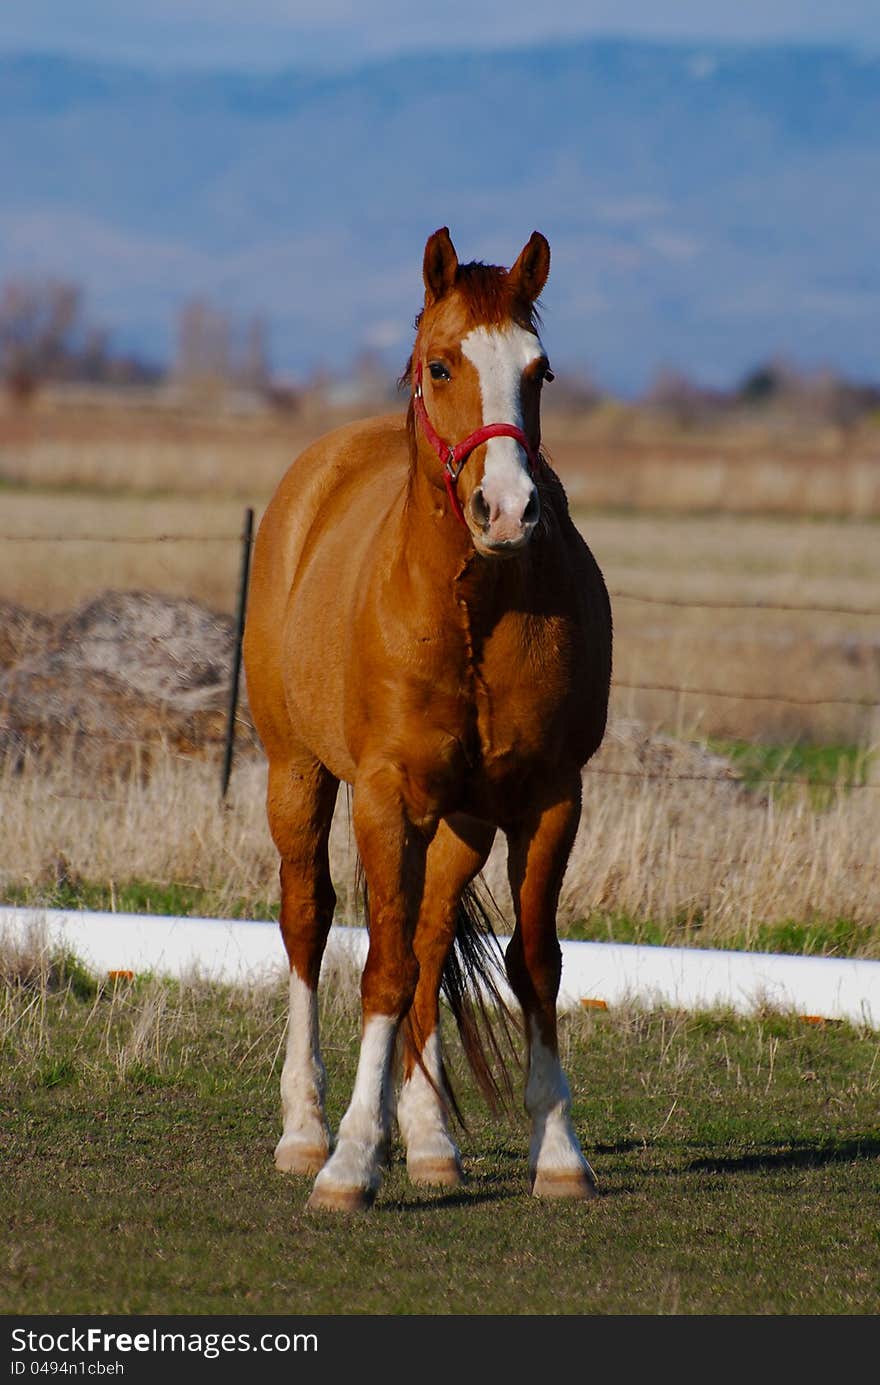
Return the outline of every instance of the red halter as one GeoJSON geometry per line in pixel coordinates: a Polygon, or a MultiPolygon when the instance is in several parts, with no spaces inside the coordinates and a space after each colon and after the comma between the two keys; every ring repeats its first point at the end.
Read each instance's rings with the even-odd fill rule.
{"type": "Polygon", "coordinates": [[[481,426],[457,444],[451,445],[439,436],[431,423],[424,401],[422,386],[422,362],[418,361],[416,369],[413,402],[415,416],[420,424],[426,439],[443,464],[443,478],[453,511],[461,523],[468,527],[456,490],[456,484],[468,456],[479,446],[495,437],[510,437],[519,442],[525,451],[529,461],[530,471],[533,476],[537,461],[537,456],[523,430],[515,425],[501,422],[481,426]]]}

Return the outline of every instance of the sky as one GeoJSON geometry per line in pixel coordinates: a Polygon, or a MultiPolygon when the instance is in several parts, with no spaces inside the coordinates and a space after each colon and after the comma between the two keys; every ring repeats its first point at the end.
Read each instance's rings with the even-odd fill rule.
{"type": "Polygon", "coordinates": [[[880,3],[876,0],[665,0],[506,0],[503,5],[467,0],[445,0],[440,6],[416,5],[407,0],[253,0],[67,0],[28,0],[27,4],[4,4],[0,10],[0,51],[32,51],[62,53],[162,67],[208,67],[266,69],[295,66],[335,68],[417,49],[494,48],[569,37],[610,36],[750,42],[788,40],[811,43],[834,42],[880,52],[880,3]]]}
{"type": "MultiPolygon", "coordinates": [[[[504,5],[473,0],[444,0],[441,5],[419,5],[407,0],[189,0],[0,0],[0,53],[48,53],[162,69],[209,69],[235,71],[348,68],[414,51],[502,48],[601,37],[705,44],[742,43],[838,44],[880,56],[880,0],[661,0],[505,0],[504,5]]],[[[130,240],[111,221],[89,220],[89,209],[77,208],[74,232],[58,232],[57,219],[26,207],[16,242],[9,231],[2,247],[7,271],[19,246],[22,265],[59,273],[59,244],[72,277],[82,280],[121,340],[140,349],[145,328],[133,312],[131,297],[151,254],[160,274],[164,256],[178,254],[176,247],[153,240],[135,254],[130,240]],[[110,298],[109,283],[116,282],[117,299],[110,298]]],[[[671,235],[664,223],[644,252],[666,265],[667,298],[685,297],[690,275],[686,247],[700,245],[700,233],[676,224],[671,235]],[[682,260],[677,281],[669,269],[669,260],[682,260]]],[[[223,267],[219,287],[209,283],[206,294],[228,295],[229,286],[258,293],[245,275],[223,267]]],[[[735,326],[754,286],[736,283],[724,311],[735,326]]],[[[168,290],[149,307],[170,323],[173,319],[168,290]]],[[[847,304],[855,292],[860,313],[866,311],[865,293],[844,285],[847,304]]],[[[383,273],[398,271],[390,246],[383,273]]],[[[429,227],[439,223],[432,207],[424,219],[429,227]]],[[[627,274],[616,257],[610,275],[627,274]]],[[[810,275],[825,273],[826,267],[810,262],[810,275]]],[[[468,253],[502,255],[474,245],[468,253]]],[[[762,339],[752,350],[756,358],[767,348],[762,339]]],[[[792,246],[792,263],[797,262],[803,247],[792,246]]],[[[204,254],[199,251],[198,272],[204,274],[204,254]]],[[[856,186],[852,205],[863,202],[856,186]]],[[[780,193],[792,192],[784,181],[780,193]]]]}

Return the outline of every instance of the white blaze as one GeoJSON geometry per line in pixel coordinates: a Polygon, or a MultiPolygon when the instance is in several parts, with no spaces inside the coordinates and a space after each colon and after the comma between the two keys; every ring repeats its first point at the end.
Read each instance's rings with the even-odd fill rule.
{"type": "MultiPolygon", "coordinates": [[[[518,326],[495,328],[479,326],[466,335],[461,344],[462,353],[475,367],[479,376],[484,424],[503,422],[522,428],[521,386],[524,369],[545,354],[540,339],[532,332],[518,326]]],[[[527,459],[520,444],[514,438],[492,438],[488,441],[482,488],[484,496],[492,511],[520,516],[530,497],[533,486],[527,467],[527,459]]]]}

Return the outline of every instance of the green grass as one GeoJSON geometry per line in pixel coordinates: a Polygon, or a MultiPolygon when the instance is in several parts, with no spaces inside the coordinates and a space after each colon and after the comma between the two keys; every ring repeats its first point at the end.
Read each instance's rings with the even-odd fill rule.
{"type": "MultiPolygon", "coordinates": [[[[816,956],[859,956],[869,951],[877,926],[844,918],[830,919],[818,916],[808,921],[752,922],[741,933],[704,935],[698,909],[667,920],[640,919],[616,912],[596,911],[583,918],[559,925],[560,936],[570,940],[627,943],[643,945],[703,947],[816,956]]],[[[243,897],[231,900],[217,890],[173,882],[161,884],[138,880],[111,884],[65,879],[61,884],[8,886],[3,891],[3,903],[14,906],[68,910],[90,910],[178,917],[226,917],[236,919],[278,920],[278,901],[243,897]]]]}
{"type": "Polygon", "coordinates": [[[819,916],[809,920],[787,920],[767,922],[752,922],[740,932],[731,932],[721,936],[703,934],[700,913],[695,911],[676,919],[660,921],[636,918],[623,914],[597,911],[584,918],[559,927],[560,936],[574,941],[610,942],[648,946],[677,946],[809,956],[857,957],[869,954],[876,934],[876,925],[845,918],[830,919],[819,916]]]}
{"type": "MultiPolygon", "coordinates": [[[[880,1248],[875,1211],[880,1186],[879,1037],[843,1024],[810,1025],[772,1012],[758,1019],[630,1009],[563,1019],[562,1048],[574,1095],[573,1116],[604,1194],[589,1204],[543,1203],[528,1196],[525,1119],[491,1117],[459,1080],[469,1130],[460,1136],[469,1180],[460,1192],[425,1191],[408,1185],[398,1148],[373,1211],[353,1217],[305,1212],[309,1181],[277,1174],[271,1151],[279,1131],[278,1066],[284,1019],[283,988],[245,991],[150,981],[75,988],[62,965],[40,975],[19,966],[1,995],[0,1311],[6,1314],[83,1313],[383,1314],[875,1314],[880,1306],[880,1248]]],[[[357,1048],[356,1009],[350,994],[324,1004],[330,1119],[337,1124],[350,1093],[357,1048]]]]}
{"type": "Polygon", "coordinates": [[[837,790],[866,784],[871,756],[864,746],[815,744],[804,742],[780,744],[709,738],[708,749],[730,759],[748,788],[772,793],[776,797],[790,797],[801,791],[798,784],[772,784],[773,780],[811,780],[810,798],[814,808],[820,810],[828,805],[837,790]]]}
{"type": "Polygon", "coordinates": [[[7,884],[3,890],[3,903],[12,906],[69,910],[86,910],[141,914],[155,914],[168,917],[218,917],[238,919],[278,920],[279,902],[244,896],[232,899],[220,890],[175,882],[156,882],[138,879],[111,883],[66,878],[58,884],[7,884]]]}
{"type": "MultiPolygon", "coordinates": [[[[858,956],[871,951],[877,925],[843,917],[829,918],[818,915],[807,920],[751,921],[740,933],[705,936],[699,907],[674,918],[656,920],[599,910],[561,927],[559,931],[572,940],[594,941],[666,946],[706,947],[799,955],[858,956]]],[[[818,745],[803,743],[776,745],[748,741],[709,739],[707,749],[730,758],[749,791],[790,799],[802,792],[800,784],[773,784],[773,780],[811,780],[810,799],[813,811],[822,812],[838,791],[866,783],[870,757],[862,745],[818,745]]]]}

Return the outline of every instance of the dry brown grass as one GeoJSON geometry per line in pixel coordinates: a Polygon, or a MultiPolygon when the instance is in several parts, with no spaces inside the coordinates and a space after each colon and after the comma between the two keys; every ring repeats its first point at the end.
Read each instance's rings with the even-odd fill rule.
{"type": "Polygon", "coordinates": [[[880,517],[880,442],[862,452],[832,449],[790,453],[777,445],[764,443],[745,453],[722,440],[693,442],[620,444],[563,436],[547,438],[551,457],[566,481],[572,501],[630,512],[763,514],[793,517],[813,516],[866,519],[880,517]]]}
{"type": "MultiPolygon", "coordinates": [[[[585,772],[584,813],[560,901],[560,931],[564,933],[593,913],[655,923],[717,945],[756,937],[761,924],[843,917],[867,929],[880,915],[880,849],[870,791],[835,793],[829,806],[818,812],[805,790],[781,804],[746,792],[723,763],[697,746],[649,738],[624,722],[613,727],[591,770],[622,770],[623,774],[585,772]],[[695,778],[656,779],[656,773],[695,778]]],[[[34,898],[51,897],[62,858],[67,876],[118,888],[129,881],[174,882],[209,890],[215,910],[222,913],[243,901],[277,901],[277,858],[267,832],[264,810],[264,768],[260,760],[241,761],[236,767],[229,804],[220,806],[217,766],[167,755],[145,784],[130,778],[96,788],[63,764],[0,776],[0,884],[30,884],[34,898]]],[[[353,841],[344,791],[340,795],[331,841],[331,857],[341,919],[359,918],[353,841]]],[[[504,843],[499,837],[486,870],[486,882],[510,923],[504,843]]],[[[880,956],[880,936],[861,947],[863,955],[880,956]]]]}
{"type": "Polygon", "coordinates": [[[0,396],[0,477],[9,484],[58,490],[85,489],[144,495],[250,494],[255,490],[268,494],[287,464],[307,443],[335,422],[337,417],[308,411],[292,416],[268,412],[242,417],[223,416],[219,411],[114,405],[112,393],[102,407],[66,406],[47,392],[32,409],[11,409],[0,396]]]}
{"type": "MultiPolygon", "coordinates": [[[[580,507],[573,512],[602,567],[614,596],[616,711],[670,728],[739,737],[869,743],[879,736],[873,706],[849,705],[844,699],[873,703],[880,699],[880,648],[877,615],[688,607],[638,602],[622,593],[692,601],[795,604],[880,610],[880,543],[874,522],[707,516],[606,515],[580,507]],[[664,684],[743,693],[741,699],[633,691],[624,684],[664,684]],[[783,700],[755,701],[758,691],[783,700]],[[809,706],[784,701],[788,697],[808,700],[809,706]]],[[[227,496],[148,498],[13,491],[0,494],[0,598],[37,611],[66,610],[103,590],[149,590],[192,598],[218,611],[233,611],[239,570],[243,505],[227,496]]]]}
{"type": "Polygon", "coordinates": [[[175,596],[190,596],[213,609],[233,609],[240,561],[238,538],[242,528],[243,505],[227,496],[161,498],[72,494],[64,495],[36,490],[0,492],[0,597],[34,610],[63,611],[103,590],[152,590],[175,596]]]}
{"type": "MultiPolygon", "coordinates": [[[[751,513],[869,519],[880,517],[880,423],[868,421],[855,428],[790,421],[740,420],[709,427],[681,427],[646,410],[609,402],[585,414],[551,407],[544,418],[544,442],[575,503],[629,511],[751,513]]],[[[127,405],[96,393],[91,407],[45,393],[31,410],[13,410],[0,398],[0,479],[13,484],[58,489],[109,489],[136,494],[222,494],[265,502],[285,467],[313,438],[357,414],[403,408],[403,399],[331,410],[317,397],[307,397],[297,413],[264,412],[240,417],[202,409],[127,405]]]]}
{"type": "Polygon", "coordinates": [[[689,733],[782,741],[805,738],[820,742],[869,744],[880,737],[876,708],[832,699],[851,699],[875,705],[880,699],[880,535],[874,523],[723,516],[608,516],[577,508],[574,515],[602,567],[614,598],[617,711],[689,733]],[[681,696],[632,690],[623,684],[662,684],[743,693],[742,697],[681,696]],[[869,611],[865,616],[810,609],[799,611],[756,608],[775,604],[821,608],[832,606],[869,611]],[[686,601],[743,603],[742,609],[661,604],[663,598],[686,601]],[[654,598],[647,602],[629,599],[623,592],[654,598]],[[755,699],[764,692],[780,701],[755,699]]]}

